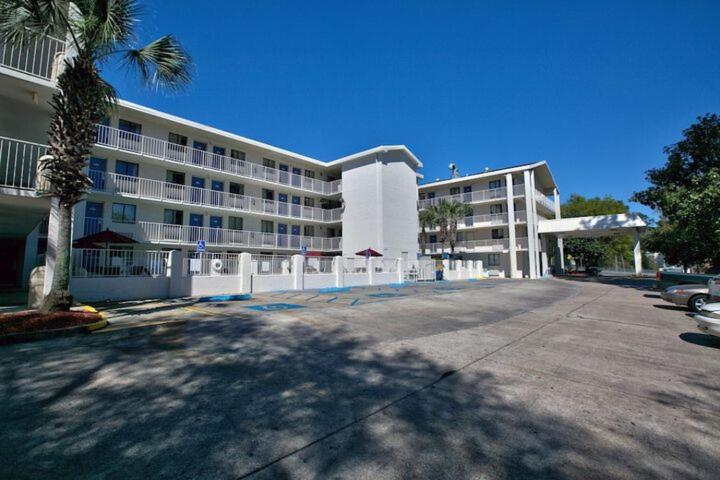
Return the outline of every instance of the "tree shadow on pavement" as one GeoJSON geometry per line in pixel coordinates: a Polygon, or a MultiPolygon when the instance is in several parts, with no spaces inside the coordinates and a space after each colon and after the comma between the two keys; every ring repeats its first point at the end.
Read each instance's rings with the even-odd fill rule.
{"type": "Polygon", "coordinates": [[[523,395],[521,381],[474,368],[448,375],[448,367],[406,348],[372,349],[340,328],[250,316],[134,329],[113,333],[2,347],[0,371],[0,478],[242,478],[248,475],[259,478],[464,478],[484,476],[491,478],[685,478],[709,475],[720,463],[699,447],[685,463],[677,461],[683,446],[667,432],[640,425],[620,443],[615,436],[602,435],[582,418],[571,420],[561,412],[537,406],[537,395],[523,395]]]}
{"type": "Polygon", "coordinates": [[[709,347],[713,348],[720,349],[720,338],[715,336],[706,334],[690,332],[679,334],[679,338],[686,342],[697,345],[705,347],[709,347]]]}

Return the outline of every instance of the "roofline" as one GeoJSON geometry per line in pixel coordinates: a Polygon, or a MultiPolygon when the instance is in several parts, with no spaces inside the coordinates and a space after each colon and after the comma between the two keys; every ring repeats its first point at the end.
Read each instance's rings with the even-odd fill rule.
{"type": "Polygon", "coordinates": [[[517,166],[505,168],[464,176],[421,184],[417,187],[421,190],[427,188],[447,185],[464,181],[477,179],[504,174],[532,169],[544,166],[547,170],[552,182],[553,187],[557,189],[557,184],[547,163],[547,161],[543,160],[537,162],[525,164],[517,166]]]}
{"type": "Polygon", "coordinates": [[[422,168],[422,164],[418,159],[405,145],[397,145],[379,146],[327,162],[300,154],[232,133],[203,124],[124,100],[120,99],[117,103],[122,107],[142,113],[154,116],[192,128],[203,130],[209,133],[225,137],[282,155],[290,157],[322,167],[328,168],[340,165],[345,162],[351,161],[364,156],[393,150],[403,152],[415,163],[418,168],[422,168]]]}

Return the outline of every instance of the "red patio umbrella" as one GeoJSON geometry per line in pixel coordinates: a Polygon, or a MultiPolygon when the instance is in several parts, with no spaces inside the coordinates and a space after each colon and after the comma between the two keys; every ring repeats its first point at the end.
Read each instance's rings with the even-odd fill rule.
{"type": "Polygon", "coordinates": [[[355,253],[359,256],[370,257],[379,257],[383,256],[382,254],[376,251],[371,248],[370,248],[363,250],[355,253]]]}
{"type": "Polygon", "coordinates": [[[73,248],[97,248],[99,244],[104,244],[106,249],[108,248],[110,244],[133,244],[138,242],[131,238],[116,232],[106,229],[106,230],[82,237],[73,242],[73,248]]]}

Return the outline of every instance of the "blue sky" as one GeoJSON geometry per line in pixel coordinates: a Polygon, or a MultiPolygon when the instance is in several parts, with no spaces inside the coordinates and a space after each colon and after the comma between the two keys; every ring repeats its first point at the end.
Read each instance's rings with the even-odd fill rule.
{"type": "Polygon", "coordinates": [[[447,164],[454,161],[463,173],[547,159],[565,198],[575,192],[585,195],[611,195],[624,200],[644,185],[644,170],[663,164],[662,147],[680,139],[681,131],[703,113],[720,111],[720,2],[714,1],[473,1],[379,1],[341,2],[243,0],[202,2],[189,0],[146,0],[139,30],[141,42],[169,32],[177,36],[194,57],[195,78],[185,93],[173,94],[144,90],[133,76],[108,67],[106,77],[117,86],[123,98],[326,161],[380,144],[407,144],[424,163],[426,179],[448,176],[447,164]]]}

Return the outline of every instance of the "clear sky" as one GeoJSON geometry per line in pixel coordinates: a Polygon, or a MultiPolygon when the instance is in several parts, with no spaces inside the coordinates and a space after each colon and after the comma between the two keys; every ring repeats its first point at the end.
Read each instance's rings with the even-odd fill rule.
{"type": "Polygon", "coordinates": [[[346,1],[212,0],[145,0],[139,40],[145,41],[169,32],[179,37],[194,58],[195,80],[185,93],[171,94],[143,90],[131,76],[108,69],[106,76],[126,99],[326,161],[381,144],[405,144],[424,162],[426,179],[448,176],[447,163],[456,162],[462,174],[547,159],[565,198],[575,192],[585,195],[611,195],[624,200],[644,185],[644,171],[665,161],[661,148],[678,140],[682,131],[700,114],[720,111],[720,4],[717,0],[591,1],[346,1]]]}

